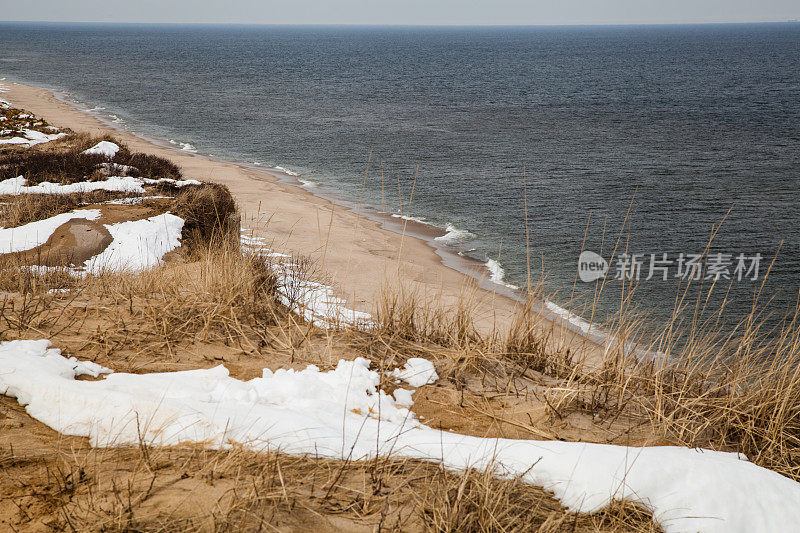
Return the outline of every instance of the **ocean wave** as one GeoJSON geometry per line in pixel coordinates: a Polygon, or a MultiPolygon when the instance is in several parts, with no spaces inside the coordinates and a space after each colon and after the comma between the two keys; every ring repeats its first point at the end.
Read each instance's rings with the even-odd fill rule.
{"type": "Polygon", "coordinates": [[[181,148],[180,149],[184,151],[195,153],[197,152],[196,148],[191,144],[190,143],[177,141],[173,139],[169,139],[169,143],[173,145],[180,146],[181,148]]]}
{"type": "Polygon", "coordinates": [[[117,115],[111,114],[109,116],[114,124],[115,123],[119,124],[123,123],[122,119],[120,119],[117,115]]]}
{"type": "Polygon", "coordinates": [[[502,285],[512,289],[519,289],[519,287],[505,281],[505,272],[497,260],[489,258],[485,264],[490,273],[490,281],[499,285],[502,285]]]}
{"type": "Polygon", "coordinates": [[[439,237],[434,238],[434,240],[445,244],[452,245],[458,244],[460,242],[475,237],[475,235],[469,231],[458,228],[450,224],[446,225],[446,234],[439,237]]]}
{"type": "Polygon", "coordinates": [[[106,109],[105,107],[96,106],[88,110],[88,112],[97,112],[102,111],[106,109]]]}
{"type": "Polygon", "coordinates": [[[419,223],[423,224],[427,224],[426,220],[424,218],[398,214],[391,214],[391,217],[396,218],[400,218],[400,219],[419,223]]]}
{"type": "Polygon", "coordinates": [[[284,167],[280,166],[275,166],[274,168],[288,175],[295,177],[299,176],[299,174],[284,167]]]}
{"type": "Polygon", "coordinates": [[[545,306],[546,308],[579,329],[585,334],[600,334],[602,333],[596,326],[591,324],[578,315],[574,314],[551,301],[546,301],[545,306]]]}

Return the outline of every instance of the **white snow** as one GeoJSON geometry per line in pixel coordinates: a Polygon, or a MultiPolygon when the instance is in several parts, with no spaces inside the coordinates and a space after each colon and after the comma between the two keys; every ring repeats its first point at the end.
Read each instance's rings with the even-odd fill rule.
{"type": "Polygon", "coordinates": [[[105,169],[110,175],[126,174],[136,170],[136,167],[120,164],[114,163],[105,162],[97,164],[97,168],[105,169]]]}
{"type": "Polygon", "coordinates": [[[402,369],[395,369],[392,373],[393,376],[400,380],[404,381],[413,387],[418,387],[433,383],[438,380],[438,375],[433,364],[429,361],[423,358],[409,358],[402,369]]]}
{"type": "Polygon", "coordinates": [[[28,223],[24,225],[12,228],[0,228],[0,254],[18,252],[33,249],[45,243],[59,226],[73,219],[82,219],[95,220],[102,215],[99,209],[78,209],[68,213],[64,213],[45,219],[28,223]]]}
{"type": "Polygon", "coordinates": [[[135,193],[142,194],[146,192],[142,185],[142,179],[126,176],[113,176],[101,181],[86,181],[67,184],[44,182],[31,186],[27,186],[27,181],[24,177],[21,176],[0,181],[0,194],[18,195],[23,194],[61,194],[84,193],[101,190],[116,192],[135,193]]]}
{"type": "Polygon", "coordinates": [[[171,183],[178,187],[182,187],[190,185],[202,185],[200,181],[189,179],[185,180],[139,178],[128,176],[112,176],[100,181],[85,181],[68,184],[45,182],[32,186],[27,186],[27,180],[22,176],[0,181],[0,195],[5,194],[13,195],[26,194],[60,194],[85,193],[100,190],[141,194],[145,193],[144,184],[155,184],[165,182],[171,183]]]}
{"type": "Polygon", "coordinates": [[[369,327],[372,322],[371,314],[347,308],[345,299],[339,298],[331,287],[321,283],[307,279],[294,263],[288,262],[280,262],[273,265],[273,270],[278,278],[278,292],[281,303],[310,323],[323,328],[336,328],[342,326],[354,326],[369,327]]]}
{"type": "Polygon", "coordinates": [[[0,139],[0,145],[9,144],[24,145],[28,147],[39,144],[45,143],[57,139],[66,135],[65,133],[47,134],[38,131],[27,129],[23,129],[21,132],[25,137],[13,137],[9,139],[0,139]]]}
{"type": "MultiPolygon", "coordinates": [[[[389,455],[439,462],[455,472],[468,468],[491,469],[500,477],[520,476],[520,480],[550,489],[563,504],[577,512],[594,512],[620,498],[646,506],[666,532],[790,532],[800,523],[800,484],[747,461],[735,454],[677,447],[640,448],[584,443],[479,438],[435,430],[419,423],[410,411],[379,389],[380,377],[363,358],[340,362],[335,370],[323,372],[312,365],[301,371],[264,369],[262,377],[243,382],[230,377],[225,367],[168,373],[136,374],[113,373],[100,381],[76,381],[75,375],[96,375],[108,371],[97,365],[65,358],[46,341],[12,341],[0,343],[0,393],[17,398],[31,416],[64,434],[88,436],[94,446],[133,445],[170,445],[193,442],[220,449],[239,444],[254,450],[280,450],[285,453],[357,460],[389,455]]],[[[397,399],[409,400],[408,394],[397,399]]]]}
{"type": "Polygon", "coordinates": [[[107,271],[135,271],[147,269],[160,264],[164,255],[180,246],[180,241],[184,220],[170,213],[165,213],[145,219],[104,225],[114,239],[104,251],[85,262],[84,267],[87,272],[96,273],[107,271]]]}
{"type": "Polygon", "coordinates": [[[141,196],[137,197],[129,197],[106,201],[104,204],[119,205],[135,205],[140,204],[146,200],[165,199],[171,199],[174,197],[168,196],[141,196]]]}
{"type": "Polygon", "coordinates": [[[255,236],[251,228],[242,228],[240,241],[244,250],[275,260],[271,267],[278,279],[278,291],[280,301],[294,312],[317,327],[330,328],[353,326],[368,328],[372,323],[372,316],[368,313],[357,311],[346,307],[346,300],[337,297],[333,288],[324,284],[306,279],[296,264],[292,262],[291,255],[275,252],[267,248],[264,238],[255,236]]]}
{"type": "Polygon", "coordinates": [[[202,182],[194,179],[188,179],[176,180],[168,178],[160,178],[156,179],[150,178],[141,178],[143,183],[150,184],[169,183],[179,188],[190,185],[202,185],[202,182]]]}
{"type": "Polygon", "coordinates": [[[96,155],[100,155],[108,159],[113,158],[119,150],[120,148],[117,144],[107,141],[101,141],[94,146],[82,152],[83,154],[96,155]]]}

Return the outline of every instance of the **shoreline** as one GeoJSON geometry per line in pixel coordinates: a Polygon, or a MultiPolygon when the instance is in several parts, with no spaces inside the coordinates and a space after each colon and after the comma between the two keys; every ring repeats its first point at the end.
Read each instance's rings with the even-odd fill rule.
{"type": "MultiPolygon", "coordinates": [[[[300,189],[316,197],[321,198],[381,224],[383,228],[399,235],[407,235],[424,241],[440,256],[442,263],[446,266],[475,279],[483,289],[497,292],[520,303],[525,303],[520,287],[506,282],[504,269],[493,259],[483,261],[474,257],[459,253],[451,243],[442,239],[449,234],[450,228],[444,228],[415,217],[386,212],[374,207],[340,197],[333,191],[324,186],[318,188],[317,183],[306,179],[300,174],[280,166],[271,167],[255,162],[250,163],[212,154],[201,153],[191,144],[173,140],[168,140],[125,128],[126,123],[115,115],[102,116],[106,108],[94,107],[71,98],[71,94],[66,91],[43,89],[49,91],[61,102],[95,118],[111,130],[127,133],[163,148],[238,165],[252,171],[265,174],[274,179],[300,189]],[[116,120],[107,120],[114,116],[116,120]],[[467,263],[462,267],[461,262],[467,263]]],[[[570,312],[559,306],[557,313],[570,312]]],[[[572,319],[584,320],[579,315],[572,315],[572,319]]],[[[547,304],[556,305],[548,300],[547,304]]]]}
{"type": "MultiPolygon", "coordinates": [[[[274,169],[180,148],[181,144],[126,129],[121,121],[106,120],[84,102],[68,102],[69,93],[63,90],[45,89],[4,79],[8,89],[3,95],[20,107],[28,110],[59,126],[95,134],[111,133],[136,150],[166,157],[176,162],[187,176],[215,181],[228,186],[239,204],[244,226],[272,243],[276,250],[297,253],[316,259],[323,275],[347,300],[351,307],[360,311],[373,312],[384,288],[396,289],[403,287],[423,297],[424,301],[452,308],[464,297],[465,292],[474,290],[471,301],[476,327],[483,331],[507,329],[524,301],[524,296],[501,281],[494,281],[489,264],[461,255],[436,238],[446,234],[446,230],[423,222],[382,212],[322,191],[310,191],[295,173],[280,168],[274,169]]],[[[543,329],[551,331],[557,345],[568,348],[574,353],[598,356],[609,339],[580,317],[548,300],[538,300],[534,311],[541,316],[543,329]]]]}

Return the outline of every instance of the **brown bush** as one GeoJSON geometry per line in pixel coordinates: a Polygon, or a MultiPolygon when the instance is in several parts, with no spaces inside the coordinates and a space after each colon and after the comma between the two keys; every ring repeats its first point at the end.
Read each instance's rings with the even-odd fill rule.
{"type": "Polygon", "coordinates": [[[239,222],[236,215],[237,211],[235,200],[226,186],[212,183],[207,183],[200,186],[190,186],[180,189],[173,203],[173,209],[176,215],[185,220],[182,239],[182,245],[190,253],[194,253],[201,247],[207,247],[216,241],[227,241],[234,245],[239,241],[239,222]]]}

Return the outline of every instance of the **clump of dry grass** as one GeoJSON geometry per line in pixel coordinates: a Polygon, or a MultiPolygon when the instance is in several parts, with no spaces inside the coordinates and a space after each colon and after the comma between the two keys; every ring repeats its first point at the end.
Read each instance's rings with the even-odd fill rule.
{"type": "Polygon", "coordinates": [[[9,338],[46,337],[58,342],[58,335],[66,331],[73,338],[85,338],[89,344],[100,338],[97,346],[106,356],[122,343],[144,351],[167,353],[177,343],[221,341],[253,349],[271,339],[265,330],[284,319],[286,311],[277,303],[276,279],[268,262],[262,257],[242,254],[230,247],[209,248],[196,262],[189,264],[174,263],[142,273],[104,273],[77,279],[66,271],[52,270],[40,272],[24,268],[0,270],[0,288],[16,292],[6,295],[0,305],[0,330],[9,338]]]}
{"type": "Polygon", "coordinates": [[[24,194],[1,197],[4,204],[0,209],[0,227],[14,227],[55,216],[89,204],[99,203],[118,198],[132,196],[128,194],[123,194],[106,191],[94,191],[83,193],[59,194],[24,194]]]}
{"type": "Polygon", "coordinates": [[[726,337],[703,346],[689,344],[674,355],[672,359],[647,369],[641,381],[640,403],[653,420],[656,427],[672,438],[691,446],[705,446],[742,452],[754,462],[796,479],[800,479],[800,331],[795,313],[784,325],[776,339],[758,339],[758,324],[743,324],[744,328],[740,335],[726,337]]]}
{"type": "Polygon", "coordinates": [[[426,484],[428,488],[416,496],[421,502],[423,520],[428,530],[440,532],[466,532],[485,533],[497,531],[513,532],[534,531],[543,532],[594,531],[622,531],[655,532],[660,530],[645,510],[623,502],[617,502],[602,512],[590,515],[577,515],[567,512],[552,498],[543,497],[543,490],[517,479],[503,479],[490,469],[483,471],[470,470],[459,475],[440,469],[437,473],[429,477],[426,484]]]}
{"type": "Polygon", "coordinates": [[[108,274],[87,281],[83,288],[83,297],[103,299],[124,311],[110,318],[121,328],[126,328],[125,339],[142,347],[150,346],[153,352],[166,349],[169,353],[174,345],[187,342],[205,342],[220,341],[230,345],[237,345],[249,352],[269,342],[268,328],[284,321],[286,312],[277,302],[276,279],[268,262],[260,256],[239,254],[235,249],[220,247],[206,249],[198,261],[179,268],[166,267],[138,275],[108,274]]]}
{"type": "Polygon", "coordinates": [[[138,177],[179,179],[183,176],[177,165],[167,159],[154,155],[139,153],[135,153],[131,154],[127,149],[125,151],[121,150],[113,160],[115,163],[134,167],[135,170],[129,174],[138,177]]]}
{"type": "Polygon", "coordinates": [[[185,221],[182,237],[182,244],[190,253],[196,253],[199,247],[207,247],[216,240],[223,241],[229,246],[238,244],[240,236],[240,225],[235,200],[226,186],[212,183],[208,183],[201,186],[189,186],[178,189],[174,200],[171,206],[171,210],[185,221]]]}
{"type": "Polygon", "coordinates": [[[423,342],[447,348],[464,347],[487,341],[476,330],[471,310],[474,289],[464,293],[461,299],[449,309],[432,302],[413,291],[402,288],[396,289],[385,289],[375,311],[376,325],[375,331],[381,335],[410,341],[423,342]]]}

